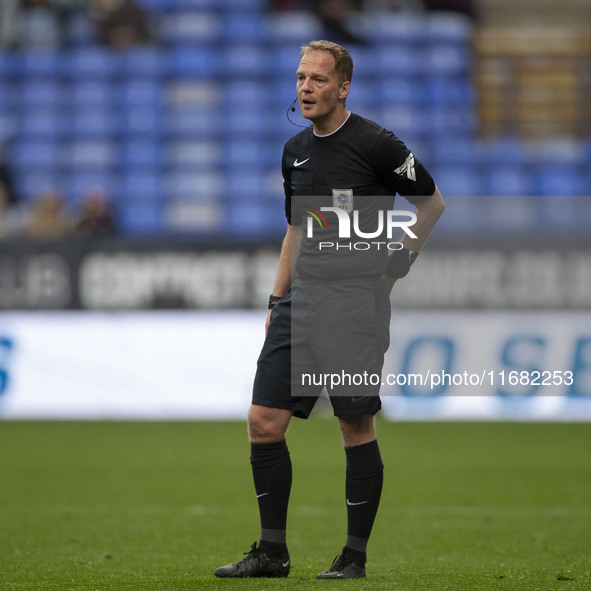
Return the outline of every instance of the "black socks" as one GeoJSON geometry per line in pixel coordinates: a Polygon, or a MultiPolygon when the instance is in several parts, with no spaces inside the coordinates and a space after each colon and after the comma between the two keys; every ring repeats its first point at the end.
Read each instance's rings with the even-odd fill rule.
{"type": "MultiPolygon", "coordinates": [[[[272,555],[279,556],[286,552],[286,532],[287,512],[292,480],[292,470],[290,457],[286,442],[283,440],[276,443],[265,444],[251,443],[251,463],[261,522],[261,536],[259,548],[272,555]]],[[[383,465],[377,441],[345,449],[346,461],[347,538],[343,552],[352,560],[361,566],[365,565],[367,544],[379,506],[383,482],[383,465]]]]}
{"type": "Polygon", "coordinates": [[[347,536],[345,548],[347,555],[362,567],[366,559],[366,548],[377,512],[380,500],[383,482],[383,465],[377,441],[375,440],[366,444],[345,449],[347,465],[346,470],[346,477],[347,527],[347,536]]]}
{"type": "Polygon", "coordinates": [[[251,463],[261,522],[261,537],[259,548],[270,554],[281,554],[287,550],[286,541],[286,531],[287,511],[292,480],[292,469],[290,456],[285,440],[279,442],[266,444],[251,443],[251,463]]]}

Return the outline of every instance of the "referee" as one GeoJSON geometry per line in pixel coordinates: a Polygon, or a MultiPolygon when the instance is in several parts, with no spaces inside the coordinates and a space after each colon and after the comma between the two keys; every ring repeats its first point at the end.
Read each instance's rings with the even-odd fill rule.
{"type": "MultiPolygon", "coordinates": [[[[287,577],[291,565],[286,540],[286,520],[292,477],[291,462],[285,435],[292,416],[307,419],[323,387],[317,383],[304,383],[303,375],[350,374],[380,375],[389,340],[390,303],[389,294],[396,280],[405,276],[446,206],[431,176],[409,150],[393,133],[347,110],[346,103],[353,72],[353,60],[345,48],[329,41],[314,41],[302,47],[297,76],[297,98],[302,115],[313,124],[291,138],[283,149],[282,166],[288,227],[282,247],[277,277],[270,300],[265,341],[258,361],[248,422],[252,469],[260,516],[261,536],[242,561],[216,568],[216,577],[287,577]],[[397,192],[416,207],[416,221],[394,248],[375,247],[383,242],[372,238],[370,252],[349,241],[343,243],[339,210],[357,221],[358,235],[367,236],[382,214],[392,210],[397,192]]],[[[381,408],[378,385],[374,383],[328,385],[327,391],[341,430],[346,459],[345,483],[347,510],[347,535],[343,549],[330,567],[316,576],[320,579],[353,579],[365,577],[366,549],[379,504],[383,479],[383,469],[373,417],[381,408]]]]}

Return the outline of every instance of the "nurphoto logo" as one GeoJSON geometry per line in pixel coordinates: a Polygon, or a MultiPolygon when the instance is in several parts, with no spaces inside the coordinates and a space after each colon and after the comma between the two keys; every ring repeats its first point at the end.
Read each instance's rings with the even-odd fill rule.
{"type": "Polygon", "coordinates": [[[339,207],[323,206],[319,208],[307,207],[303,210],[308,215],[305,221],[306,233],[306,238],[314,238],[314,229],[316,225],[322,230],[326,230],[336,222],[338,226],[338,240],[351,240],[352,236],[358,240],[348,242],[320,241],[318,245],[319,250],[329,249],[368,250],[372,248],[379,249],[383,246],[391,250],[398,250],[403,246],[398,242],[392,242],[394,229],[400,229],[411,238],[418,238],[411,228],[418,221],[415,212],[404,210],[375,211],[377,219],[375,229],[365,231],[360,228],[359,212],[356,208],[350,213],[339,207]],[[388,240],[366,242],[378,238],[386,239],[388,240]]]}

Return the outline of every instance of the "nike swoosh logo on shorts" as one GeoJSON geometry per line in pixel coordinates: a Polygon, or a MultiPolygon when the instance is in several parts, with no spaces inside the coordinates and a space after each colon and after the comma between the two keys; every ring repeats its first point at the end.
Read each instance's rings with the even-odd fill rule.
{"type": "Polygon", "coordinates": [[[302,165],[307,162],[310,158],[307,158],[307,159],[300,162],[299,162],[297,158],[296,159],[294,162],[294,167],[298,167],[302,165]]]}

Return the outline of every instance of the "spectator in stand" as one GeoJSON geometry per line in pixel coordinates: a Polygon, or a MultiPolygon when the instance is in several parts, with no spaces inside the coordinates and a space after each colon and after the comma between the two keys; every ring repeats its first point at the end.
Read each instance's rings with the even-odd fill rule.
{"type": "Polygon", "coordinates": [[[48,191],[40,195],[35,201],[31,210],[29,218],[25,224],[23,233],[25,237],[42,240],[55,240],[64,238],[71,235],[73,230],[73,226],[72,221],[65,208],[62,196],[57,191],[48,191]]]}
{"type": "Polygon", "coordinates": [[[0,145],[0,239],[9,237],[17,233],[18,229],[18,214],[16,207],[18,200],[14,188],[12,174],[4,159],[2,147],[0,145]]]}
{"type": "Polygon", "coordinates": [[[124,50],[134,46],[149,44],[153,41],[153,37],[148,16],[143,7],[133,0],[89,0],[89,14],[97,23],[99,37],[104,45],[120,50],[124,50]]]}
{"type": "Polygon", "coordinates": [[[275,12],[308,11],[318,17],[324,29],[323,36],[327,39],[339,43],[362,44],[367,42],[354,29],[352,24],[363,8],[363,0],[271,0],[270,9],[275,12]]]}
{"type": "Polygon", "coordinates": [[[473,19],[477,17],[474,0],[422,0],[425,10],[430,11],[450,11],[465,14],[473,19]]]}
{"type": "Polygon", "coordinates": [[[16,14],[14,23],[17,33],[16,40],[17,46],[27,49],[57,49],[63,46],[63,27],[67,12],[64,2],[60,0],[21,0],[16,14]]]}
{"type": "Polygon", "coordinates": [[[17,25],[20,2],[22,0],[2,0],[0,3],[0,48],[12,48],[16,46],[18,35],[17,25]]]}
{"type": "Polygon", "coordinates": [[[81,212],[75,226],[76,235],[88,237],[113,235],[116,231],[116,227],[114,218],[108,198],[100,188],[92,188],[84,197],[81,204],[81,212]]]}

